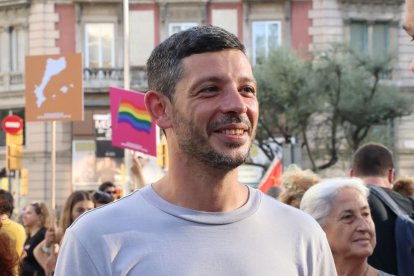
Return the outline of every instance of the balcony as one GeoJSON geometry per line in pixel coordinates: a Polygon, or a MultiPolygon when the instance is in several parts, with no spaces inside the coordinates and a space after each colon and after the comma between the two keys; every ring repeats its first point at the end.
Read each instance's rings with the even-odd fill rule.
{"type": "Polygon", "coordinates": [[[0,7],[9,7],[13,6],[26,5],[30,4],[31,1],[29,0],[0,0],[0,7]]]}
{"type": "Polygon", "coordinates": [[[371,4],[388,5],[400,5],[404,3],[404,0],[340,0],[339,2],[343,3],[352,4],[371,4]]]}
{"type": "MultiPolygon", "coordinates": [[[[84,68],[84,89],[85,93],[102,92],[108,92],[110,86],[124,87],[124,83],[123,68],[84,68]]],[[[147,84],[147,78],[146,73],[144,67],[130,67],[130,88],[133,90],[142,91],[146,90],[147,84]]]]}
{"type": "Polygon", "coordinates": [[[24,89],[24,76],[22,72],[3,72],[5,73],[0,73],[0,92],[4,92],[23,91],[24,89]]]}

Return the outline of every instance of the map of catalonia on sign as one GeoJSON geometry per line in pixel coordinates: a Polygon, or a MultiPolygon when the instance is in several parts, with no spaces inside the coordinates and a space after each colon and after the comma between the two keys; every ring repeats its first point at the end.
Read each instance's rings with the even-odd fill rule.
{"type": "Polygon", "coordinates": [[[26,92],[26,121],[79,121],[83,120],[83,86],[82,59],[80,54],[75,53],[70,54],[31,56],[26,56],[25,64],[26,92]]]}

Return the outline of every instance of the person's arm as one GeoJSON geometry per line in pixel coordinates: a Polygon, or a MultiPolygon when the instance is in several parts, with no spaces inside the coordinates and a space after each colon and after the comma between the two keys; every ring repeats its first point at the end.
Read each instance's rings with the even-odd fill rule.
{"type": "Polygon", "coordinates": [[[46,241],[45,239],[41,242],[34,248],[33,253],[34,256],[37,262],[40,264],[42,268],[46,271],[46,264],[48,256],[51,252],[51,246],[47,247],[46,245],[46,241]],[[48,251],[49,249],[50,251],[50,252],[48,251]]]}
{"type": "Polygon", "coordinates": [[[140,161],[137,157],[133,157],[132,159],[131,174],[131,178],[133,186],[133,190],[139,189],[145,186],[146,183],[145,182],[142,171],[142,165],[140,161]]]}
{"type": "Polygon", "coordinates": [[[52,276],[55,269],[59,248],[59,245],[56,243],[52,244],[48,247],[47,245],[46,247],[46,240],[44,240],[36,246],[33,252],[34,257],[41,266],[45,272],[45,276],[52,276]]]}
{"type": "Polygon", "coordinates": [[[58,255],[59,249],[59,245],[57,244],[53,244],[52,246],[52,250],[50,254],[47,258],[45,264],[45,266],[43,267],[45,271],[45,275],[48,276],[53,276],[54,274],[55,269],[58,255]]]}
{"type": "Polygon", "coordinates": [[[50,273],[45,275],[51,275],[54,270],[55,264],[56,264],[57,256],[59,248],[58,244],[61,242],[62,232],[60,228],[49,228],[46,233],[43,241],[37,245],[33,251],[33,254],[35,258],[45,271],[50,273]]]}

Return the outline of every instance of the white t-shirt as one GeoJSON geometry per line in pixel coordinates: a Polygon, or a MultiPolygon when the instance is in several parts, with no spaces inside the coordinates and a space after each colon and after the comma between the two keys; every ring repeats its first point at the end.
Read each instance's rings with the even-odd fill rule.
{"type": "Polygon", "coordinates": [[[330,249],[323,231],[313,218],[299,210],[283,204],[251,187],[248,203],[231,212],[202,212],[184,208],[171,204],[157,195],[150,184],[149,185],[113,203],[91,211],[79,218],[66,232],[64,240],[58,259],[55,275],[115,275],[181,275],[236,275],[285,275],[289,276],[298,275],[337,275],[330,249]]]}

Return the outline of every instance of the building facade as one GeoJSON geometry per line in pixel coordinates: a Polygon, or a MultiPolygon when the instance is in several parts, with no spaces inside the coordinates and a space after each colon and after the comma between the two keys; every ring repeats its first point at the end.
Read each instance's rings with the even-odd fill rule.
{"type": "MultiPolygon", "coordinates": [[[[409,71],[410,60],[414,55],[414,48],[409,45],[410,38],[401,30],[403,0],[275,0],[271,1],[247,0],[214,0],[208,1],[186,0],[129,0],[129,39],[130,89],[144,92],[146,88],[145,62],[153,48],[171,34],[192,26],[209,24],[220,26],[237,35],[245,43],[247,55],[253,64],[265,59],[269,52],[278,47],[296,48],[304,57],[312,51],[321,51],[332,42],[349,42],[367,52],[394,50],[399,58],[392,72],[392,78],[404,93],[414,93],[414,79],[409,71]]],[[[25,71],[24,60],[25,55],[40,55],[78,52],[82,53],[84,66],[84,121],[67,123],[57,122],[57,149],[56,192],[58,205],[62,203],[71,190],[81,188],[95,188],[102,179],[97,178],[98,163],[104,164],[108,158],[95,156],[96,125],[98,117],[109,113],[109,86],[123,87],[123,0],[0,0],[0,114],[2,119],[10,111],[24,117],[25,97],[25,75],[31,73],[25,71]],[[90,158],[92,171],[83,173],[94,175],[88,180],[80,181],[76,162],[79,157],[90,158]]],[[[23,165],[28,171],[28,191],[27,200],[50,200],[51,172],[51,122],[26,122],[23,165]]],[[[414,119],[411,115],[396,122],[396,138],[399,167],[401,173],[413,174],[414,133],[409,126],[414,119]]],[[[4,133],[0,130],[0,151],[1,161],[5,158],[4,133]]]]}

